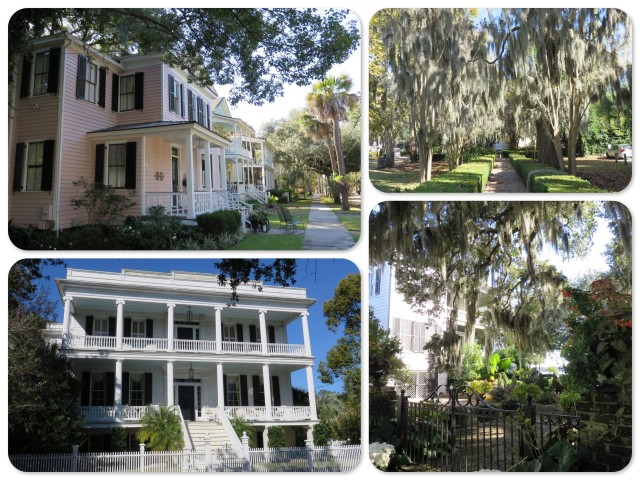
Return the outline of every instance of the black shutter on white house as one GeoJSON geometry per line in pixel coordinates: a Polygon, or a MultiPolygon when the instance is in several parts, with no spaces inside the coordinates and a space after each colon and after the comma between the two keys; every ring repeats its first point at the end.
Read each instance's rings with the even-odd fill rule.
{"type": "Polygon", "coordinates": [[[276,343],[275,328],[274,326],[268,326],[268,343],[276,343]]]}
{"type": "Polygon", "coordinates": [[[123,372],[122,381],[122,404],[125,405],[130,405],[130,376],[129,372],[123,372]]]}
{"type": "Polygon", "coordinates": [[[241,402],[241,406],[248,406],[248,387],[247,376],[245,375],[240,375],[240,386],[241,402]]]}
{"type": "Polygon", "coordinates": [[[115,406],[115,372],[106,372],[106,382],[105,386],[106,390],[105,394],[106,398],[106,406],[115,406]]]}
{"type": "Polygon", "coordinates": [[[96,184],[104,184],[105,151],[106,147],[105,144],[96,144],[96,152],[95,175],[94,179],[96,184]]]}
{"type": "Polygon", "coordinates": [[[193,94],[191,90],[187,90],[187,102],[188,118],[189,122],[194,120],[193,115],[193,94]]]}
{"type": "Polygon", "coordinates": [[[180,85],[180,113],[183,118],[185,117],[185,109],[184,88],[182,82],[180,85]]]}
{"type": "Polygon", "coordinates": [[[85,322],[85,333],[88,337],[89,336],[93,335],[93,325],[94,317],[92,316],[87,316],[85,322]]]}
{"type": "Polygon", "coordinates": [[[144,373],[144,402],[146,406],[152,404],[153,394],[153,386],[152,382],[153,378],[152,373],[144,373]]]}
{"type": "Polygon", "coordinates": [[[129,317],[125,317],[124,320],[123,337],[127,338],[131,337],[132,325],[132,319],[129,317]]]}
{"type": "Polygon", "coordinates": [[[173,75],[169,74],[168,75],[168,105],[170,113],[175,111],[175,98],[174,83],[174,79],[173,75]]]}
{"type": "Polygon", "coordinates": [[[243,334],[243,325],[239,324],[237,324],[236,327],[236,332],[237,342],[242,342],[244,341],[243,334]]]}
{"type": "Polygon", "coordinates": [[[146,319],[146,330],[145,332],[146,338],[153,338],[153,326],[154,322],[153,319],[146,319]]]}
{"type": "Polygon", "coordinates": [[[91,377],[91,373],[87,371],[81,373],[81,393],[80,406],[90,406],[91,377]]]}
{"type": "Polygon", "coordinates": [[[277,376],[272,376],[272,386],[273,402],[273,406],[281,406],[280,386],[279,381],[279,377],[277,376]]]}
{"type": "Polygon", "coordinates": [[[113,337],[117,336],[116,335],[116,326],[117,322],[115,317],[109,317],[108,320],[108,336],[113,337]]]}

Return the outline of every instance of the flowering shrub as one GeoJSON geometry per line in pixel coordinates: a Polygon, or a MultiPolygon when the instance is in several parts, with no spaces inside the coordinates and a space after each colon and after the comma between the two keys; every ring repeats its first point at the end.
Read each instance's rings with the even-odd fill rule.
{"type": "Polygon", "coordinates": [[[370,459],[376,468],[383,470],[387,469],[395,452],[395,450],[393,446],[389,444],[376,442],[369,445],[369,455],[370,459]]]}
{"type": "Polygon", "coordinates": [[[600,386],[615,386],[623,391],[631,388],[632,370],[631,341],[632,337],[631,302],[631,295],[619,292],[609,278],[592,282],[590,291],[583,291],[575,289],[566,289],[562,294],[571,302],[569,307],[571,314],[567,320],[570,336],[562,349],[562,355],[568,361],[564,383],[576,391],[587,391],[600,386]]]}

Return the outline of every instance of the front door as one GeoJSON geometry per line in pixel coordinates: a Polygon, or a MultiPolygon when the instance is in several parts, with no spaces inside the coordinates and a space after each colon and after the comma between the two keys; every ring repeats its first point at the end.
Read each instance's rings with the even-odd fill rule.
{"type": "MultiPolygon", "coordinates": [[[[181,191],[180,164],[180,152],[179,148],[175,147],[171,147],[171,172],[172,176],[171,180],[172,184],[172,192],[176,193],[181,191]]],[[[181,201],[181,197],[177,195],[173,195],[172,202],[172,206],[175,213],[182,208],[181,201]]]]}
{"type": "Polygon", "coordinates": [[[195,421],[195,403],[194,386],[190,385],[178,385],[178,403],[181,409],[183,417],[186,420],[195,421]]]}

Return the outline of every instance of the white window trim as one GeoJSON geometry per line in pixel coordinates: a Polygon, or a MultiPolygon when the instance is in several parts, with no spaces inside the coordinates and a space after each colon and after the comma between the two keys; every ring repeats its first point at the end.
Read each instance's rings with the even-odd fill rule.
{"type": "Polygon", "coordinates": [[[85,85],[84,100],[92,104],[98,104],[100,85],[100,71],[98,65],[92,62],[87,57],[85,76],[85,85]],[[94,101],[88,99],[88,89],[90,84],[89,79],[89,73],[91,67],[95,67],[96,77],[94,95],[94,101]]]}
{"type": "Polygon", "coordinates": [[[125,189],[124,183],[122,187],[110,185],[109,180],[109,155],[110,147],[114,145],[124,145],[125,151],[125,160],[124,164],[125,172],[125,177],[124,181],[126,185],[126,163],[127,165],[126,156],[126,141],[121,141],[117,142],[105,143],[105,156],[103,176],[104,181],[104,185],[114,189],[121,190],[125,189]]]}
{"type": "MultiPolygon", "coordinates": [[[[21,182],[22,187],[21,192],[42,192],[41,188],[33,190],[28,190],[27,187],[28,163],[29,155],[29,148],[31,144],[44,143],[47,139],[37,139],[35,140],[22,142],[25,144],[24,160],[23,158],[22,172],[20,172],[21,182]]],[[[44,156],[43,159],[44,162],[44,156]]]]}
{"type": "Polygon", "coordinates": [[[129,112],[135,110],[135,73],[120,76],[118,80],[119,84],[118,93],[118,112],[129,112]],[[130,109],[122,110],[122,97],[123,93],[122,88],[122,83],[123,79],[130,77],[133,79],[133,89],[131,93],[133,94],[133,104],[130,109]]]}
{"type": "Polygon", "coordinates": [[[131,337],[134,338],[146,338],[146,319],[131,319],[131,337]],[[142,327],[142,336],[139,335],[139,331],[135,336],[134,333],[134,324],[140,325],[141,323],[142,327]]]}
{"type": "MultiPolygon", "coordinates": [[[[36,59],[37,55],[47,53],[51,51],[48,49],[42,49],[44,50],[37,51],[33,53],[33,59],[31,71],[30,76],[30,97],[39,97],[47,94],[48,92],[41,93],[35,94],[35,80],[36,72],[35,74],[36,66],[36,59]]],[[[49,58],[49,65],[47,71],[47,76],[50,68],[50,55],[49,58]]]]}

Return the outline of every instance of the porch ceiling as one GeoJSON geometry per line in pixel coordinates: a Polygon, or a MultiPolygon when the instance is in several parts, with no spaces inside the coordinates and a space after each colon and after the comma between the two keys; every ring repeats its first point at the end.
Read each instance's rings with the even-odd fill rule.
{"type": "Polygon", "coordinates": [[[174,122],[160,121],[134,124],[122,125],[86,133],[90,138],[99,139],[103,141],[118,140],[143,136],[161,136],[169,141],[173,141],[177,143],[184,143],[184,137],[188,134],[192,134],[201,139],[224,147],[231,145],[230,141],[198,124],[196,121],[180,121],[174,122]]]}

